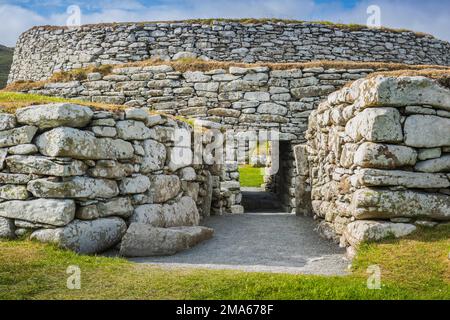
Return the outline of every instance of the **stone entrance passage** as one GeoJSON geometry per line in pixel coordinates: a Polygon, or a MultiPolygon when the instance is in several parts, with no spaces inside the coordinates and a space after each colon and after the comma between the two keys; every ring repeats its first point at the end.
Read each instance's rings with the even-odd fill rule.
{"type": "Polygon", "coordinates": [[[315,231],[316,224],[311,218],[285,213],[259,212],[236,215],[212,216],[205,219],[202,224],[215,230],[214,237],[190,249],[173,256],[159,257],[134,258],[130,260],[138,263],[153,264],[168,267],[207,268],[212,269],[228,269],[258,272],[271,272],[305,274],[336,275],[346,275],[348,262],[344,257],[345,249],[340,248],[333,243],[324,239],[315,231]]]}
{"type": "Polygon", "coordinates": [[[278,195],[272,192],[268,191],[264,188],[260,187],[241,187],[242,197],[242,204],[246,213],[263,212],[284,212],[278,195]]]}

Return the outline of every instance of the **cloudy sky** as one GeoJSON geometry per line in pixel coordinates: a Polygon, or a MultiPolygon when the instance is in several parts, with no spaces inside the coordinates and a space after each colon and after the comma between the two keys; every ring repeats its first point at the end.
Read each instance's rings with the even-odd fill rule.
{"type": "Polygon", "coordinates": [[[343,23],[356,23],[365,24],[368,18],[367,9],[369,5],[378,5],[381,10],[381,23],[385,26],[397,28],[402,28],[430,33],[441,39],[450,40],[450,1],[446,0],[293,0],[110,0],[78,0],[0,0],[0,44],[14,46],[18,36],[24,31],[35,25],[65,25],[70,15],[68,8],[72,5],[78,5],[81,10],[81,24],[87,23],[135,21],[173,20],[193,18],[283,18],[305,20],[326,20],[343,23]]]}

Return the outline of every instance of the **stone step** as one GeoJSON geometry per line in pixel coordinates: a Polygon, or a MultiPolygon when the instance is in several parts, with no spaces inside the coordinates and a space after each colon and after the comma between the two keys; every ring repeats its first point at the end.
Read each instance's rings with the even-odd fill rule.
{"type": "Polygon", "coordinates": [[[213,235],[214,231],[213,229],[201,226],[187,227],[157,228],[148,224],[136,223],[131,223],[122,241],[120,249],[120,255],[127,257],[135,257],[158,256],[172,255],[178,252],[191,248],[202,241],[210,239],[213,235]]]}

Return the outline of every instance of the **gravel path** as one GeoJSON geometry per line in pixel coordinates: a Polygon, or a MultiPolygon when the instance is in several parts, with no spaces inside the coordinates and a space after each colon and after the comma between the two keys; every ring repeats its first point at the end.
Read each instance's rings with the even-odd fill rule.
{"type": "Polygon", "coordinates": [[[314,230],[316,223],[310,218],[281,213],[269,213],[259,212],[240,215],[215,216],[205,219],[202,224],[214,228],[215,233],[213,238],[191,249],[172,256],[164,257],[135,258],[130,260],[139,263],[155,264],[167,267],[197,267],[217,269],[234,269],[248,271],[287,273],[316,274],[327,275],[343,275],[347,273],[348,262],[344,258],[344,251],[334,244],[319,237],[314,230]]]}

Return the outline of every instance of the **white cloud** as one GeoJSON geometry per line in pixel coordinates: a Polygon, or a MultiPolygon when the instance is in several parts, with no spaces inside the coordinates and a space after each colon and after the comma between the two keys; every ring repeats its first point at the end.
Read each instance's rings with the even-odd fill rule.
{"type": "MultiPolygon", "coordinates": [[[[391,27],[410,29],[430,33],[442,39],[450,40],[450,24],[448,18],[450,3],[446,1],[431,0],[426,3],[418,0],[363,0],[355,7],[350,9],[342,7],[337,1],[325,4],[318,4],[311,0],[217,0],[213,1],[195,0],[173,0],[161,1],[156,4],[145,6],[137,0],[116,0],[110,1],[101,0],[94,2],[88,2],[89,12],[82,15],[82,23],[166,20],[178,20],[192,18],[242,18],[246,17],[263,18],[287,18],[303,20],[327,20],[345,23],[365,23],[367,18],[366,9],[368,5],[375,4],[381,6],[382,24],[391,27]]],[[[51,24],[56,25],[64,24],[68,16],[65,11],[45,17],[16,5],[0,5],[0,18],[4,27],[0,27],[0,42],[12,47],[20,33],[35,25],[51,24]]],[[[46,0],[53,3],[65,4],[64,0],[46,0]]]]}

